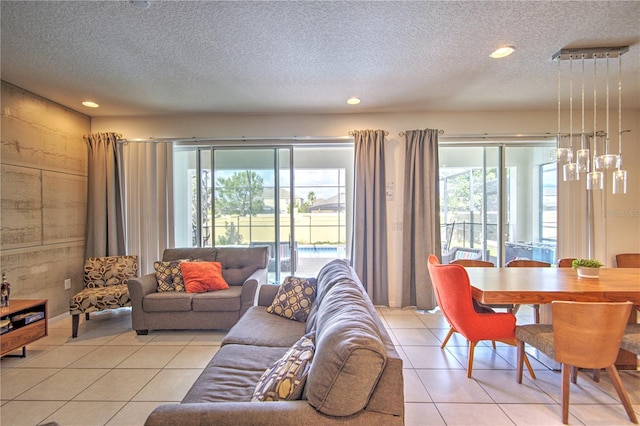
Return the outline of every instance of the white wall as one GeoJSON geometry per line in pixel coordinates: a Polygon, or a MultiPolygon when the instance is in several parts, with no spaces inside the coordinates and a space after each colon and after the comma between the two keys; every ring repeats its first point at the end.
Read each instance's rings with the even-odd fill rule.
{"type": "MultiPolygon", "coordinates": [[[[403,139],[398,132],[415,129],[434,128],[445,130],[444,136],[475,134],[501,134],[556,133],[557,111],[531,112],[406,113],[383,114],[303,115],[201,115],[134,117],[96,117],[92,119],[92,132],[107,131],[121,132],[126,139],[136,139],[206,137],[278,137],[307,136],[324,137],[347,136],[350,130],[373,129],[389,130],[387,182],[395,183],[395,196],[389,203],[388,211],[390,291],[390,305],[399,306],[401,298],[400,294],[402,239],[402,201],[403,151],[403,139]]],[[[623,128],[632,130],[625,135],[624,152],[625,166],[629,172],[629,197],[606,195],[606,203],[598,206],[598,215],[602,223],[597,225],[599,232],[597,256],[609,265],[615,265],[613,258],[617,252],[640,252],[640,111],[625,111],[623,117],[623,128]],[[604,221],[604,208],[605,204],[610,216],[604,221]]],[[[575,240],[574,232],[581,233],[581,229],[569,225],[575,221],[561,199],[559,254],[567,257],[573,254],[573,244],[564,243],[575,240]]],[[[567,189],[561,188],[561,197],[567,189]]]]}

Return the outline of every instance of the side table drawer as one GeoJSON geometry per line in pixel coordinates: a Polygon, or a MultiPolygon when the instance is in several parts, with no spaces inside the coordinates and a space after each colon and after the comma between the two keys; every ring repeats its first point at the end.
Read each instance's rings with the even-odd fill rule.
{"type": "Polygon", "coordinates": [[[46,336],[46,322],[44,319],[34,323],[15,329],[0,336],[0,354],[4,355],[4,354],[20,348],[35,341],[40,338],[46,336]]]}

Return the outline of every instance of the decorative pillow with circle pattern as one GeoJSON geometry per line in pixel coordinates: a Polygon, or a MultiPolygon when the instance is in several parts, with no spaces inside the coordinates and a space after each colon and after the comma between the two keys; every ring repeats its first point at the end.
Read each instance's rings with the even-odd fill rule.
{"type": "Polygon", "coordinates": [[[271,305],[267,308],[267,312],[300,322],[306,322],[310,312],[311,306],[314,301],[316,296],[317,282],[316,278],[302,278],[289,276],[284,279],[271,305]]]}
{"type": "Polygon", "coordinates": [[[315,352],[314,333],[309,333],[301,338],[278,360],[269,368],[265,371],[258,382],[251,401],[253,402],[262,401],[274,401],[295,400],[300,399],[313,358],[315,352]]]}
{"type": "Polygon", "coordinates": [[[185,292],[185,287],[180,265],[184,260],[180,260],[178,261],[160,261],[154,262],[154,268],[156,272],[157,286],[157,292],[168,292],[172,291],[181,292],[185,292]]]}

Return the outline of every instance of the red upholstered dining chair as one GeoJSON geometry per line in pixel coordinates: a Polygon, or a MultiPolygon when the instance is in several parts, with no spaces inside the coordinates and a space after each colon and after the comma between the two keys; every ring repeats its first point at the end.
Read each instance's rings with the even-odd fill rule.
{"type": "MultiPolygon", "coordinates": [[[[506,263],[504,267],[551,267],[551,263],[526,259],[515,259],[506,263]]],[[[534,312],[534,323],[540,323],[540,308],[538,304],[532,305],[534,312]]],[[[516,313],[520,305],[515,305],[514,309],[514,313],[516,313]]]]}
{"type": "MultiPolygon", "coordinates": [[[[493,312],[483,313],[476,312],[472,302],[471,287],[468,275],[464,267],[454,264],[440,265],[437,256],[431,254],[428,261],[428,269],[432,281],[437,302],[445,318],[452,327],[442,346],[442,349],[453,332],[457,332],[464,336],[469,342],[468,359],[468,378],[472,377],[474,350],[478,342],[484,340],[499,341],[514,346],[516,345],[515,332],[516,317],[511,313],[497,313],[493,312]]],[[[536,377],[527,358],[524,361],[532,377],[536,377]]]]}

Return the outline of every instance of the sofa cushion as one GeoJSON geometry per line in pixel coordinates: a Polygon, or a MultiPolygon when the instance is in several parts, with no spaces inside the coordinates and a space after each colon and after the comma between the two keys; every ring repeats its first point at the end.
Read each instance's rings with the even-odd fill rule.
{"type": "Polygon", "coordinates": [[[316,278],[302,278],[289,276],[284,279],[271,305],[267,308],[267,312],[300,322],[306,322],[308,316],[313,302],[314,302],[316,293],[316,278]]]}
{"type": "Polygon", "coordinates": [[[193,293],[192,306],[193,311],[207,311],[230,312],[235,312],[240,310],[241,306],[241,302],[242,286],[231,286],[227,289],[203,293],[193,293]]]}
{"type": "Polygon", "coordinates": [[[90,288],[86,288],[73,296],[70,300],[70,314],[75,315],[100,311],[110,309],[114,309],[131,306],[131,302],[127,284],[121,284],[119,285],[114,285],[90,288]]]}
{"type": "Polygon", "coordinates": [[[218,262],[212,262],[200,261],[198,262],[182,262],[180,265],[184,279],[186,291],[190,293],[202,293],[210,291],[214,291],[228,289],[229,287],[222,275],[222,265],[218,262]]]}
{"type": "Polygon", "coordinates": [[[248,247],[236,248],[218,248],[216,254],[216,261],[221,263],[223,268],[223,275],[226,281],[230,285],[241,285],[257,270],[261,268],[266,268],[268,263],[268,247],[248,247]]]}
{"type": "Polygon", "coordinates": [[[315,347],[313,340],[313,334],[301,337],[285,354],[263,373],[257,385],[253,395],[252,402],[265,401],[296,400],[300,398],[314,354],[315,347]]]}
{"type": "Polygon", "coordinates": [[[240,345],[226,345],[221,347],[185,396],[181,403],[222,402],[250,402],[252,398],[257,383],[267,367],[283,356],[288,348],[277,348],[240,345]]]}
{"type": "Polygon", "coordinates": [[[334,259],[323,266],[319,272],[317,277],[316,292],[316,297],[314,303],[311,308],[307,319],[306,330],[307,334],[315,329],[316,319],[316,314],[319,306],[320,306],[325,295],[333,286],[341,282],[351,282],[358,277],[349,265],[347,260],[341,259],[334,259]]]}
{"type": "Polygon", "coordinates": [[[142,305],[144,312],[172,312],[191,311],[192,303],[193,294],[184,292],[164,292],[160,293],[156,292],[147,295],[143,298],[142,305]]]}
{"type": "Polygon", "coordinates": [[[298,322],[289,320],[282,317],[267,313],[265,307],[261,306],[253,306],[243,315],[235,326],[231,328],[222,341],[222,345],[233,344],[276,347],[289,348],[305,333],[305,324],[298,322]]]}
{"type": "Polygon", "coordinates": [[[156,272],[157,288],[157,292],[180,291],[185,291],[185,288],[182,274],[180,266],[181,260],[176,261],[160,261],[154,262],[154,268],[156,272]]]}
{"type": "Polygon", "coordinates": [[[342,280],[327,291],[316,315],[316,351],[305,389],[306,398],[311,405],[324,414],[336,416],[346,416],[354,414],[365,408],[386,364],[386,349],[378,331],[375,319],[367,305],[370,301],[357,282],[342,280]]]}
{"type": "Polygon", "coordinates": [[[169,248],[164,250],[162,261],[175,261],[183,259],[207,261],[216,261],[216,257],[217,249],[210,247],[194,247],[190,248],[169,248]]]}

